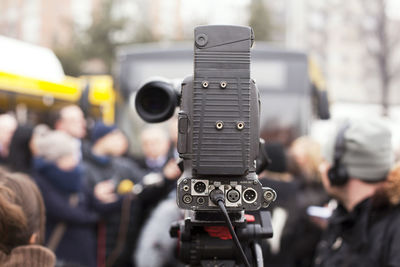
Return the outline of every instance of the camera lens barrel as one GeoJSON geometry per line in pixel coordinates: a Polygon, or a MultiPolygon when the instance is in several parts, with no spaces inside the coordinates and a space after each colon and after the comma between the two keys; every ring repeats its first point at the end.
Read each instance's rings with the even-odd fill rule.
{"type": "Polygon", "coordinates": [[[138,91],[136,95],[135,102],[135,106],[138,113],[141,118],[147,122],[153,123],[160,122],[164,121],[172,117],[179,102],[179,95],[172,85],[166,82],[162,81],[152,81],[143,85],[138,91]]]}

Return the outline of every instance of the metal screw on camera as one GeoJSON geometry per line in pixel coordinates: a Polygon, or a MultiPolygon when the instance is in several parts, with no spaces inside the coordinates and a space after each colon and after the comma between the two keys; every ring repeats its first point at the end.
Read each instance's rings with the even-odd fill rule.
{"type": "Polygon", "coordinates": [[[223,89],[225,89],[227,86],[227,82],[225,81],[221,81],[220,83],[220,87],[223,89]]]}
{"type": "Polygon", "coordinates": [[[195,39],[196,44],[201,47],[205,46],[208,42],[208,38],[206,34],[202,33],[202,34],[197,35],[195,39]]]}
{"type": "Polygon", "coordinates": [[[244,127],[244,122],[240,121],[236,123],[238,124],[236,126],[238,130],[242,130],[244,127]]]}
{"type": "Polygon", "coordinates": [[[203,81],[202,84],[203,89],[204,88],[208,88],[209,84],[209,82],[207,81],[203,81]]]}
{"type": "Polygon", "coordinates": [[[220,130],[223,129],[224,124],[223,123],[222,121],[217,121],[216,124],[216,129],[220,130]]]}

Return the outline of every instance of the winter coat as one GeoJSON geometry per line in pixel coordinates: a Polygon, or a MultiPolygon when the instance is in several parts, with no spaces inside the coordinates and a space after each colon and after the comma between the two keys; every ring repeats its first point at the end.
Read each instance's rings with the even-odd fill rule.
{"type": "Polygon", "coordinates": [[[89,188],[93,188],[99,182],[106,180],[113,179],[117,183],[125,179],[128,179],[136,183],[140,182],[144,175],[145,175],[149,172],[141,168],[133,161],[127,158],[121,157],[100,157],[93,154],[89,152],[84,152],[84,162],[85,179],[89,188]]]}
{"type": "Polygon", "coordinates": [[[50,250],[42,246],[38,245],[28,245],[24,246],[20,246],[13,249],[10,254],[6,254],[0,250],[0,266],[5,267],[22,267],[26,266],[33,267],[51,267],[55,266],[55,261],[56,261],[54,253],[50,250]]]}
{"type": "MultiPolygon", "coordinates": [[[[100,222],[101,233],[99,237],[101,241],[100,243],[105,243],[105,257],[108,266],[130,266],[132,258],[131,256],[136,247],[136,242],[138,238],[142,225],[151,209],[157,204],[159,200],[165,197],[175,185],[174,181],[165,180],[161,186],[145,188],[139,196],[133,199],[124,201],[122,210],[116,210],[100,222]],[[123,217],[124,223],[120,224],[123,217]]],[[[143,177],[149,173],[149,170],[141,168],[137,163],[130,159],[122,157],[114,157],[103,158],[90,153],[87,146],[84,150],[84,162],[85,178],[89,185],[92,189],[96,183],[109,179],[111,179],[118,185],[122,180],[129,179],[135,184],[141,183],[143,177]]]]}
{"type": "Polygon", "coordinates": [[[55,252],[58,260],[64,261],[70,263],[75,263],[90,267],[96,266],[96,227],[101,215],[105,216],[109,213],[119,208],[122,202],[118,201],[107,205],[99,203],[90,190],[83,186],[78,193],[79,201],[76,207],[72,207],[69,203],[70,194],[61,191],[52,184],[39,172],[35,172],[33,176],[41,191],[44,201],[46,209],[46,241],[47,243],[57,225],[64,222],[66,225],[66,229],[62,238],[55,252]]]}
{"type": "Polygon", "coordinates": [[[325,232],[317,248],[316,257],[314,261],[315,266],[322,267],[344,267],[357,266],[370,267],[382,266],[389,267],[400,266],[400,206],[390,204],[385,195],[379,193],[363,201],[356,206],[353,211],[349,212],[340,204],[335,211],[330,220],[328,228],[325,232]]]}

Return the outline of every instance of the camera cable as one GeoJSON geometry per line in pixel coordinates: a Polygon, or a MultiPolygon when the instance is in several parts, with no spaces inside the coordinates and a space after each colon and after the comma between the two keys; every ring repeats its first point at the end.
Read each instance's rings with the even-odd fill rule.
{"type": "Polygon", "coordinates": [[[227,211],[224,205],[224,195],[222,191],[218,189],[214,190],[210,193],[210,197],[211,201],[219,207],[223,214],[229,230],[235,244],[240,253],[240,257],[242,261],[245,265],[247,267],[251,267],[238,238],[235,232],[231,221],[227,211]]]}

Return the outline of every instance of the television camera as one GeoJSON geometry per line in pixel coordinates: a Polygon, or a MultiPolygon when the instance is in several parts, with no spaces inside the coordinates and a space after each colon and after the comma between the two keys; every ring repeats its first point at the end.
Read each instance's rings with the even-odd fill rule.
{"type": "Polygon", "coordinates": [[[194,31],[194,74],[184,79],[180,88],[176,88],[169,81],[155,80],[145,83],[136,94],[135,103],[138,114],[147,122],[161,122],[173,116],[176,107],[180,106],[178,117],[178,140],[177,149],[183,164],[183,173],[177,183],[177,206],[185,211],[185,219],[172,225],[170,232],[173,237],[179,238],[179,257],[183,262],[192,266],[263,266],[261,241],[272,236],[269,212],[264,210],[276,197],[275,190],[261,186],[256,171],[260,144],[259,133],[259,125],[260,103],[258,89],[250,74],[250,50],[254,41],[253,31],[250,27],[218,25],[196,27],[194,31]]]}

